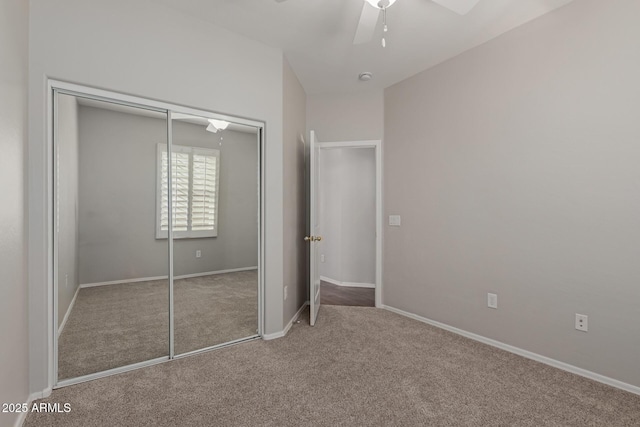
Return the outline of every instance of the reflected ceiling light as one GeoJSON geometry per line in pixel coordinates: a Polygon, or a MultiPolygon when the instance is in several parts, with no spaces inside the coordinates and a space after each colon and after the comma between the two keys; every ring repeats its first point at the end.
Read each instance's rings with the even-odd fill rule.
{"type": "Polygon", "coordinates": [[[222,120],[210,119],[208,119],[209,123],[213,124],[214,126],[220,130],[223,130],[227,128],[230,123],[226,121],[222,120]]]}
{"type": "Polygon", "coordinates": [[[219,130],[223,130],[227,128],[230,123],[226,121],[222,120],[212,119],[208,119],[209,124],[206,129],[207,131],[215,133],[219,130]]]}

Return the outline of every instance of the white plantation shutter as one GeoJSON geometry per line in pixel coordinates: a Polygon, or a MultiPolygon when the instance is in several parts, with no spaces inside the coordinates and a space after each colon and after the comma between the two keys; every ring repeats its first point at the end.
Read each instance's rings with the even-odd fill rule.
{"type": "MultiPolygon", "coordinates": [[[[189,186],[189,154],[177,152],[172,152],[172,178],[173,216],[174,220],[173,223],[174,231],[188,231],[189,186]]],[[[161,217],[161,231],[168,231],[168,171],[167,152],[163,150],[162,157],[162,194],[161,217]]]]}
{"type": "MultiPolygon", "coordinates": [[[[172,208],[174,237],[178,238],[213,237],[217,236],[217,211],[219,168],[219,150],[205,149],[173,145],[172,150],[172,208]]],[[[168,234],[168,166],[166,145],[158,144],[158,172],[158,198],[156,234],[156,238],[166,238],[168,234]]]]}
{"type": "Polygon", "coordinates": [[[195,231],[204,230],[214,230],[216,225],[217,195],[217,168],[218,156],[204,153],[199,150],[194,151],[192,158],[193,170],[191,200],[191,229],[195,231]]]}

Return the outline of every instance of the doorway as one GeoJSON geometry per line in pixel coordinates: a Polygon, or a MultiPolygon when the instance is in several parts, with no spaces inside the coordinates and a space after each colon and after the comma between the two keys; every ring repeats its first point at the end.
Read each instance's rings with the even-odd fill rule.
{"type": "Polygon", "coordinates": [[[319,142],[313,130],[311,136],[311,151],[310,190],[311,194],[310,217],[312,245],[310,276],[311,296],[318,285],[321,291],[316,306],[323,304],[331,305],[382,306],[381,261],[382,210],[381,189],[381,141],[319,142]]]}
{"type": "Polygon", "coordinates": [[[375,306],[375,278],[376,256],[375,250],[376,224],[376,188],[375,147],[340,147],[320,148],[319,174],[320,184],[320,219],[323,238],[319,245],[320,255],[320,274],[322,291],[320,303],[332,305],[375,306]]]}

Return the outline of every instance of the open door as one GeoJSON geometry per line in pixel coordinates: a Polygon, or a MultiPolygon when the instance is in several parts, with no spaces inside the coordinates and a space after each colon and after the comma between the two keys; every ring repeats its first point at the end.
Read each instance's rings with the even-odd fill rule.
{"type": "Polygon", "coordinates": [[[309,236],[304,237],[310,246],[309,254],[310,258],[309,266],[310,280],[309,279],[310,289],[309,295],[310,303],[310,325],[314,326],[316,322],[320,305],[320,279],[318,242],[322,240],[320,232],[320,225],[318,212],[319,208],[318,174],[319,172],[319,149],[314,130],[313,129],[310,133],[309,164],[309,198],[310,202],[309,213],[309,236]]]}

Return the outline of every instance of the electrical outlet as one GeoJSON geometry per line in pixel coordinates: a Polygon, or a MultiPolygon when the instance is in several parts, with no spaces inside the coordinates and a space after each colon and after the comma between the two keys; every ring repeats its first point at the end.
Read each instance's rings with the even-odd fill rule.
{"type": "Polygon", "coordinates": [[[287,300],[288,296],[288,286],[285,286],[284,289],[284,300],[287,300]]]}
{"type": "Polygon", "coordinates": [[[487,296],[487,306],[490,308],[497,309],[498,302],[498,298],[497,294],[492,293],[488,293],[487,296]]]}
{"type": "Polygon", "coordinates": [[[325,255],[323,254],[322,255],[321,253],[320,260],[323,264],[325,261],[325,255]]]}
{"type": "Polygon", "coordinates": [[[196,250],[196,258],[201,258],[202,255],[201,250],[196,250]]]}
{"type": "Polygon", "coordinates": [[[589,331],[588,330],[588,316],[586,315],[576,313],[575,316],[575,329],[585,332],[589,331]]]}

